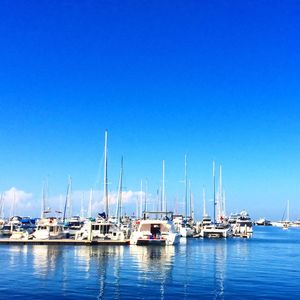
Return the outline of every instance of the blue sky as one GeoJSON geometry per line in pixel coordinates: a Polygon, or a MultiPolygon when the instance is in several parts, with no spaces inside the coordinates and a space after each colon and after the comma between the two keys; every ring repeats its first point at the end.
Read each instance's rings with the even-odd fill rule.
{"type": "MultiPolygon", "coordinates": [[[[229,212],[246,208],[253,217],[281,218],[287,200],[290,200],[292,218],[300,218],[300,151],[299,134],[300,130],[299,77],[300,62],[299,21],[300,3],[295,1],[70,1],[2,1],[0,15],[0,171],[0,191],[7,191],[14,187],[28,196],[21,198],[19,208],[28,214],[38,214],[43,181],[48,175],[50,196],[65,195],[68,174],[72,175],[74,191],[88,191],[91,187],[102,189],[102,176],[104,129],[109,129],[109,169],[110,191],[116,190],[121,155],[124,156],[124,186],[127,191],[138,191],[141,179],[148,180],[149,192],[154,196],[161,180],[161,161],[166,160],[166,182],[168,202],[171,207],[176,197],[180,203],[183,196],[184,154],[188,155],[189,171],[196,208],[200,216],[202,207],[202,186],[206,186],[210,198],[212,194],[211,163],[213,159],[223,164],[224,184],[229,212]]],[[[133,209],[129,202],[128,211],[133,209]]]]}

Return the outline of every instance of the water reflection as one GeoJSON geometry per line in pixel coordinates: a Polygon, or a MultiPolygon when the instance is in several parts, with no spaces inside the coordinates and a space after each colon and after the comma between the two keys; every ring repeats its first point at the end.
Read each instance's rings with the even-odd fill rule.
{"type": "Polygon", "coordinates": [[[214,251],[214,272],[215,276],[214,280],[215,288],[214,295],[214,299],[224,299],[224,283],[226,278],[227,264],[227,241],[221,241],[225,243],[219,243],[215,246],[214,251]]]}
{"type": "Polygon", "coordinates": [[[33,258],[32,264],[33,263],[34,274],[39,277],[44,277],[44,278],[48,277],[51,273],[54,273],[57,269],[57,265],[58,261],[62,262],[61,258],[63,254],[62,248],[58,247],[47,246],[41,245],[33,245],[31,251],[33,258]]]}
{"type": "MultiPolygon", "coordinates": [[[[235,280],[236,272],[241,268],[245,269],[251,262],[249,257],[253,254],[248,241],[226,240],[205,241],[197,240],[190,240],[176,247],[140,246],[60,246],[50,246],[40,245],[21,247],[9,247],[9,264],[13,266],[20,265],[20,260],[33,269],[32,274],[38,283],[44,282],[49,294],[53,291],[53,287],[60,291],[67,297],[74,297],[74,292],[83,297],[92,297],[100,299],[139,299],[148,296],[154,299],[165,299],[180,294],[182,299],[200,298],[210,296],[210,299],[227,299],[231,292],[228,287],[229,277],[235,280]]],[[[231,285],[236,283],[231,280],[231,285]]]]}
{"type": "Polygon", "coordinates": [[[139,280],[145,285],[149,284],[150,280],[152,285],[159,285],[160,299],[165,299],[165,289],[167,284],[172,278],[172,274],[174,263],[175,248],[172,246],[168,247],[152,246],[142,247],[144,246],[130,246],[130,255],[136,260],[139,271],[139,280]]]}

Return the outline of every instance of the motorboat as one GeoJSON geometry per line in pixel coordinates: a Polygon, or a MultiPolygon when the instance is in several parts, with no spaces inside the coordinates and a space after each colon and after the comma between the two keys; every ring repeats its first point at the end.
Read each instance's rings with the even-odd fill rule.
{"type": "Polygon", "coordinates": [[[75,236],[76,232],[77,232],[82,228],[84,223],[80,218],[79,216],[73,216],[66,222],[65,227],[67,227],[69,232],[70,237],[71,236],[75,236]]]}
{"type": "Polygon", "coordinates": [[[68,237],[69,236],[69,232],[65,229],[64,225],[60,220],[55,217],[46,217],[48,218],[43,218],[38,221],[36,230],[32,235],[34,239],[41,240],[42,240],[63,239],[68,237]]]}
{"type": "Polygon", "coordinates": [[[104,219],[97,219],[95,220],[89,220],[85,222],[83,226],[80,230],[76,232],[75,237],[76,240],[87,240],[91,241],[100,240],[106,240],[123,241],[126,239],[125,230],[119,227],[115,224],[109,222],[104,219]]]}
{"type": "Polygon", "coordinates": [[[237,219],[235,224],[233,224],[233,229],[234,235],[248,235],[253,233],[253,223],[247,211],[243,210],[239,215],[237,219]]]}

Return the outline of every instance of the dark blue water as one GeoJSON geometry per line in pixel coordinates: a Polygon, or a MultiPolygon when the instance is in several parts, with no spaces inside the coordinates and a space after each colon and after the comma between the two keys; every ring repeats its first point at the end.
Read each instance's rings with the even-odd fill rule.
{"type": "Polygon", "coordinates": [[[83,246],[18,246],[0,245],[0,298],[11,299],[50,299],[54,298],[63,299],[209,299],[300,299],[300,229],[291,229],[284,231],[278,228],[268,227],[255,227],[253,239],[204,240],[200,239],[191,239],[186,242],[174,247],[118,246],[99,246],[95,247],[83,246]]]}

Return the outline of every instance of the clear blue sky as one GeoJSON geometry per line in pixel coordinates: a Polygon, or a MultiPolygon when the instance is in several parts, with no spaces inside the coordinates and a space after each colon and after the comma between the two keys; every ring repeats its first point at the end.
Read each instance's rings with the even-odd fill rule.
{"type": "Polygon", "coordinates": [[[50,195],[65,194],[67,175],[73,175],[74,190],[86,190],[96,185],[103,152],[104,129],[109,130],[109,169],[110,189],[115,190],[120,159],[124,154],[125,168],[125,185],[127,190],[139,190],[140,179],[148,179],[150,192],[154,194],[161,179],[161,161],[166,159],[167,193],[169,203],[183,196],[184,154],[188,154],[189,174],[195,196],[195,206],[201,211],[202,186],[206,185],[211,198],[211,163],[213,159],[223,165],[228,211],[247,209],[253,217],[281,218],[286,201],[290,199],[291,217],[300,218],[300,75],[300,5],[299,1],[124,1],[1,1],[0,20],[0,190],[5,191],[13,187],[33,194],[32,200],[38,212],[43,179],[49,175],[50,195]]]}

